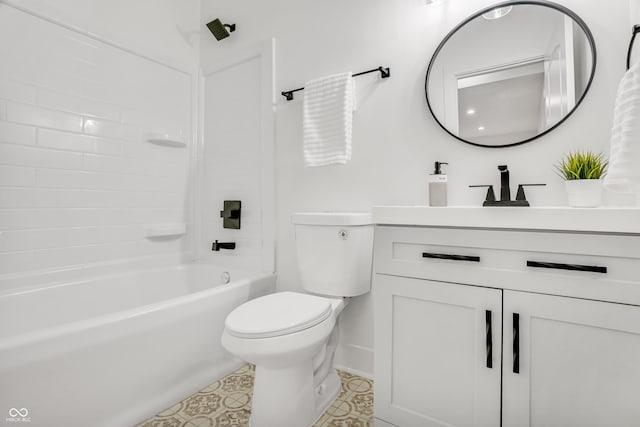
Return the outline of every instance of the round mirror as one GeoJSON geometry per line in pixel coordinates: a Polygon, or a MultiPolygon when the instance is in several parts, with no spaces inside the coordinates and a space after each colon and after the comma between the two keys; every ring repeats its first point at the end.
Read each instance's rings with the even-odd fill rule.
{"type": "Polygon", "coordinates": [[[553,3],[537,1],[511,1],[496,5],[476,13],[452,30],[439,45],[430,61],[425,84],[427,103],[433,116],[442,128],[457,139],[474,145],[486,147],[505,147],[524,143],[539,137],[557,127],[577,108],[591,85],[596,65],[596,52],[594,40],[586,24],[576,15],[565,7],[553,3]]]}

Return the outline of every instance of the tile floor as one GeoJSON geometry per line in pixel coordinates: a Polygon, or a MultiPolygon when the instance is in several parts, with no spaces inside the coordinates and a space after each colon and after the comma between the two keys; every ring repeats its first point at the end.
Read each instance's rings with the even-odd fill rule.
{"type": "MultiPolygon", "coordinates": [[[[254,373],[254,366],[246,365],[236,371],[137,426],[140,427],[247,427],[249,421],[254,373]]],[[[365,378],[344,372],[338,370],[342,383],[342,390],[338,397],[313,427],[371,427],[373,423],[373,382],[365,378]]]]}

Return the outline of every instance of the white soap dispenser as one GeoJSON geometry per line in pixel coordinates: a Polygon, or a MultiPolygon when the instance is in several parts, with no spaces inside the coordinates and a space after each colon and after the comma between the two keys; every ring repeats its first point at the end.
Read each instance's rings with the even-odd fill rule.
{"type": "Polygon", "coordinates": [[[448,165],[448,163],[435,161],[435,169],[433,174],[429,175],[429,206],[438,207],[442,207],[447,206],[447,184],[448,180],[447,175],[442,173],[441,166],[444,165],[448,165]]]}

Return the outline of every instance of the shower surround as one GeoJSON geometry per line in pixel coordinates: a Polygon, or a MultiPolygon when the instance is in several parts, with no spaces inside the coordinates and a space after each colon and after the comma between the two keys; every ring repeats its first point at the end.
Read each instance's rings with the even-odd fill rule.
{"type": "MultiPolygon", "coordinates": [[[[198,0],[141,0],[137,3],[88,1],[72,8],[51,0],[22,1],[0,0],[0,247],[0,384],[12,384],[0,389],[0,410],[30,414],[31,425],[132,425],[237,368],[240,362],[223,351],[218,341],[225,316],[239,303],[274,290],[274,275],[255,271],[273,271],[273,239],[264,238],[262,222],[273,222],[261,200],[271,200],[273,178],[268,179],[269,168],[259,169],[260,189],[249,196],[238,183],[251,186],[256,181],[239,175],[233,187],[222,189],[218,179],[216,188],[248,203],[241,234],[230,237],[239,244],[233,253],[197,253],[195,234],[210,242],[221,236],[220,206],[209,206],[196,200],[206,171],[198,156],[214,144],[222,154],[242,150],[201,135],[198,122],[206,112],[197,52],[200,4],[198,0]],[[232,283],[218,286],[222,270],[231,272],[232,283]],[[271,253],[271,261],[261,262],[262,253],[271,253]],[[198,256],[208,264],[192,263],[198,256]]],[[[237,152],[233,160],[243,161],[237,152]]]]}
{"type": "Polygon", "coordinates": [[[3,4],[0,8],[0,180],[0,275],[24,275],[55,269],[117,262],[123,259],[162,259],[158,263],[179,262],[191,251],[188,236],[151,240],[145,237],[150,224],[178,224],[190,222],[189,193],[193,107],[193,76],[188,72],[132,52],[109,42],[37,15],[3,4]],[[187,144],[181,147],[164,146],[146,142],[148,133],[174,134],[187,144]]]}

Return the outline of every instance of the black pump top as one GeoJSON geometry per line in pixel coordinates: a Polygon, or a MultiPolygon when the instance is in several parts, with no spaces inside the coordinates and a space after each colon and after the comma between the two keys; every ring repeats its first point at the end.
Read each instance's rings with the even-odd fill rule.
{"type": "Polygon", "coordinates": [[[435,164],[435,169],[434,174],[439,175],[437,174],[442,174],[441,167],[441,165],[448,165],[448,163],[444,162],[440,162],[436,161],[435,164]]]}

